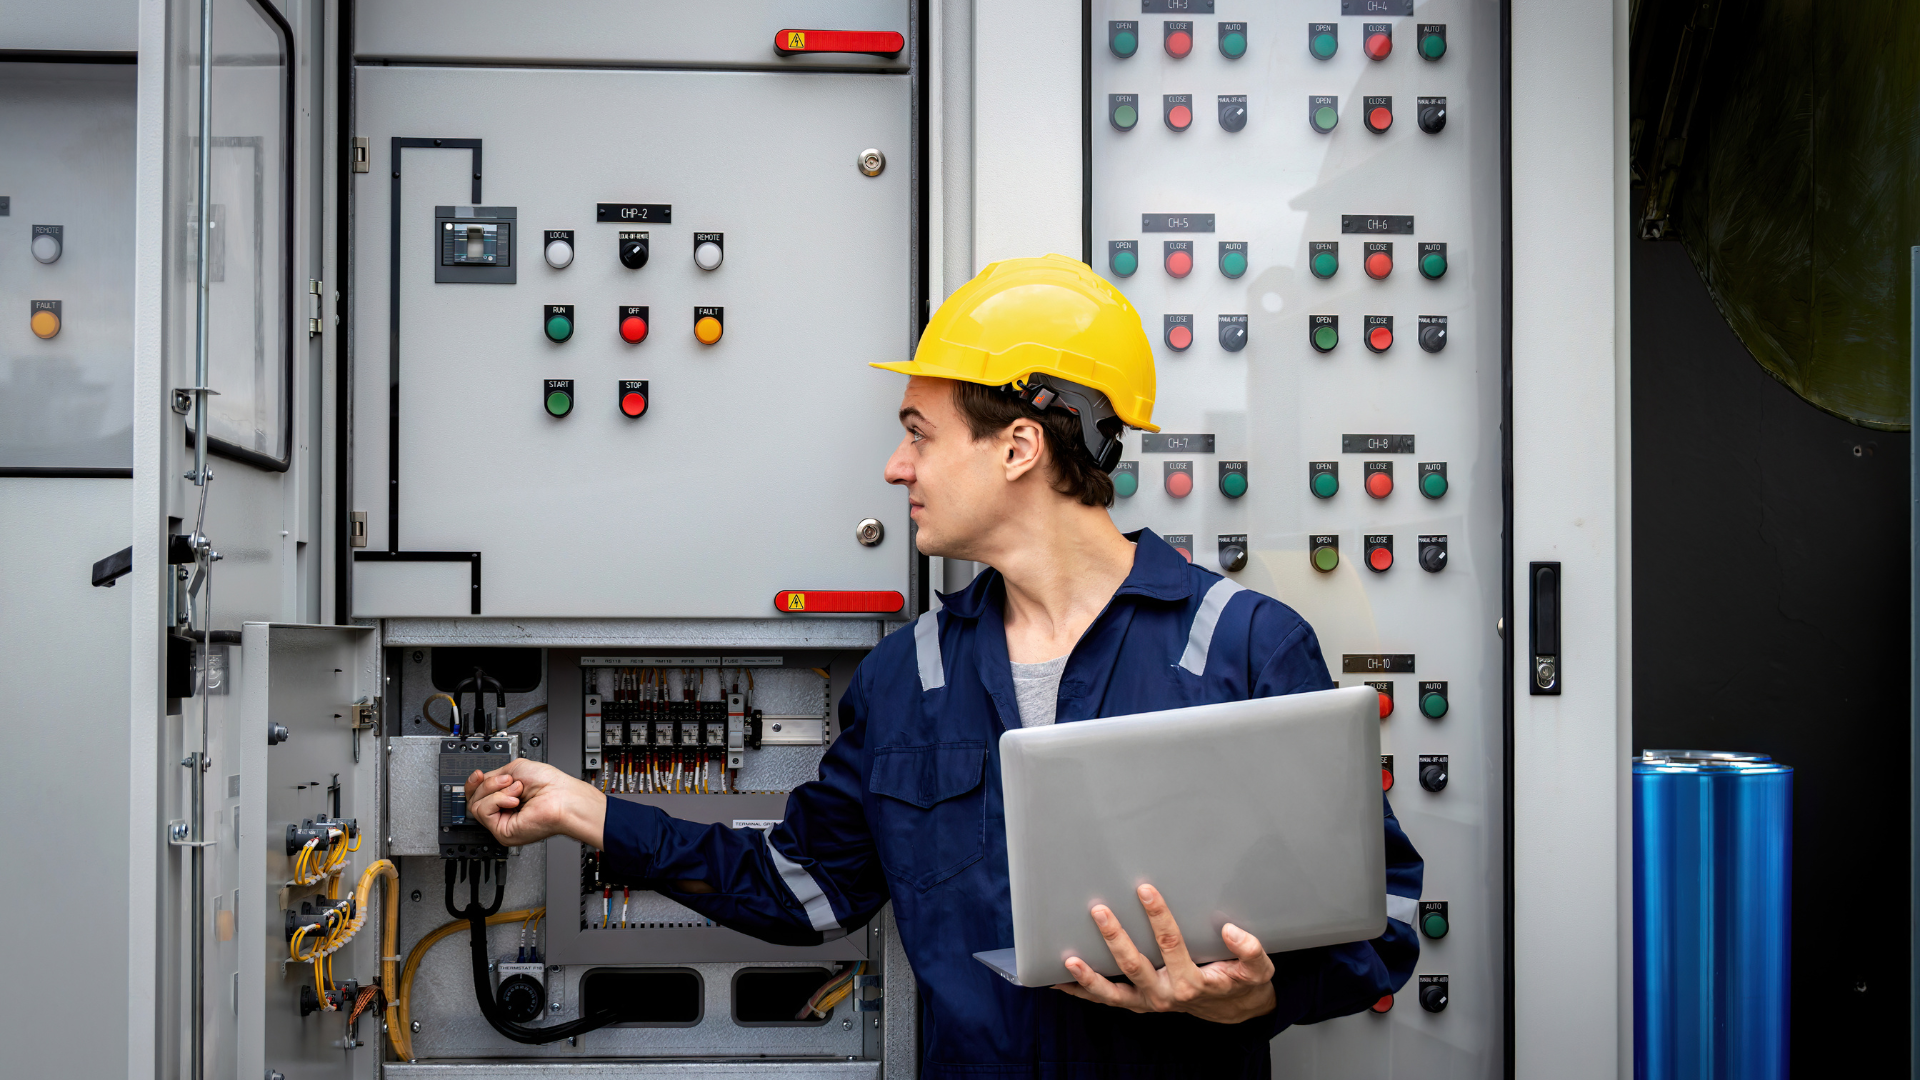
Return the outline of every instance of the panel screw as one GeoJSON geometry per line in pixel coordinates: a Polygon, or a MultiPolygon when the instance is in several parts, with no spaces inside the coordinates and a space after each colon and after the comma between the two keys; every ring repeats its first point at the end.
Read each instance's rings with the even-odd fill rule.
{"type": "Polygon", "coordinates": [[[411,892],[411,900],[414,902],[420,902],[422,899],[422,894],[421,890],[416,889],[411,892]]]}
{"type": "Polygon", "coordinates": [[[853,1022],[851,1018],[843,1019],[843,1030],[850,1030],[852,1026],[853,1022]]]}
{"type": "Polygon", "coordinates": [[[879,149],[869,148],[862,151],[858,159],[858,165],[863,174],[870,177],[878,176],[883,172],[886,162],[885,156],[879,149]]]}
{"type": "Polygon", "coordinates": [[[411,1022],[410,1026],[413,1033],[419,1033],[421,1029],[421,1025],[419,1021],[416,1020],[411,1022]]]}
{"type": "Polygon", "coordinates": [[[881,543],[884,537],[884,526],[878,519],[870,517],[861,520],[856,527],[856,539],[864,546],[873,547],[881,543]]]}

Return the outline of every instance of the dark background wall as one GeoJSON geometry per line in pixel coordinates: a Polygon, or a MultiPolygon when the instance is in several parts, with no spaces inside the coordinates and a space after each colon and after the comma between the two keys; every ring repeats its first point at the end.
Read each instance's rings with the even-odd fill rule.
{"type": "Polygon", "coordinates": [[[1908,434],[1866,430],[1815,409],[1765,373],[1727,326],[1679,242],[1637,241],[1632,245],[1632,446],[1634,747],[1758,751],[1795,767],[1792,1070],[1797,1076],[1906,1075],[1907,1052],[1908,783],[1908,434]]]}

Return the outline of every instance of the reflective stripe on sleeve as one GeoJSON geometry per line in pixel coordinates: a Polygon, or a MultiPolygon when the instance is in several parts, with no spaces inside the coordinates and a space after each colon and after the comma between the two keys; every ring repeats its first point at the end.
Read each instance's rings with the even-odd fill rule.
{"type": "Polygon", "coordinates": [[[1208,590],[1192,623],[1186,648],[1179,662],[1179,667],[1197,676],[1204,673],[1212,639],[1222,611],[1233,595],[1244,590],[1239,584],[1222,578],[1208,590]]]}
{"type": "Polygon", "coordinates": [[[822,932],[830,939],[844,936],[845,932],[838,923],[823,889],[808,871],[781,852],[771,839],[771,832],[775,826],[769,826],[763,831],[767,850],[784,883],[797,901],[803,906],[813,929],[822,932]]]}
{"type": "Polygon", "coordinates": [[[1417,914],[1417,899],[1389,893],[1386,896],[1386,908],[1388,918],[1411,925],[1415,922],[1417,914]]]}
{"type": "Polygon", "coordinates": [[[928,611],[918,618],[914,630],[914,638],[918,671],[923,692],[944,687],[944,674],[936,612],[928,611]]]}

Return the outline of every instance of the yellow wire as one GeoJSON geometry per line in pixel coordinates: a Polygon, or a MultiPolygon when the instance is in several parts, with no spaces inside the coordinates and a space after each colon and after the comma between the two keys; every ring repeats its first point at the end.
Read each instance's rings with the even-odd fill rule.
{"type": "Polygon", "coordinates": [[[451,725],[444,725],[433,719],[427,707],[435,700],[445,700],[449,705],[451,712],[450,721],[457,724],[459,716],[458,704],[451,695],[443,693],[437,693],[427,697],[421,707],[421,717],[433,726],[443,731],[451,732],[451,725]]]}
{"type": "MultiPolygon", "coordinates": [[[[457,932],[470,929],[467,920],[458,920],[441,926],[424,937],[413,948],[408,955],[401,973],[394,1005],[398,1023],[389,1023],[389,1031],[394,1040],[396,1053],[402,1060],[412,1061],[410,1040],[405,1036],[410,1030],[410,992],[414,975],[427,952],[433,945],[457,932]],[[401,1045],[403,1038],[408,1044],[404,1049],[401,1045]]],[[[530,913],[544,915],[545,907],[501,912],[486,918],[486,925],[491,926],[510,922],[524,918],[530,913]]]]}

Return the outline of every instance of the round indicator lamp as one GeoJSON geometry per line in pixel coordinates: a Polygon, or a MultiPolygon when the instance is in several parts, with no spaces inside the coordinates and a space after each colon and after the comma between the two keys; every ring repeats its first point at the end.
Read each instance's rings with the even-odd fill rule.
{"type": "Polygon", "coordinates": [[[1192,332],[1190,326],[1183,324],[1176,324],[1168,327],[1166,334],[1166,341],[1169,347],[1177,351],[1185,351],[1192,343],[1192,332]]]}
{"type": "Polygon", "coordinates": [[[1169,56],[1177,59],[1186,57],[1192,50],[1192,37],[1190,32],[1182,30],[1177,30],[1169,33],[1165,36],[1165,49],[1169,56]]]}
{"type": "Polygon", "coordinates": [[[1378,61],[1383,60],[1389,56],[1392,50],[1392,44],[1391,35],[1384,33],[1374,33],[1367,36],[1364,45],[1364,51],[1371,60],[1378,61]]]}
{"type": "Polygon", "coordinates": [[[1322,105],[1315,109],[1311,116],[1311,123],[1316,132],[1324,134],[1330,132],[1337,126],[1338,118],[1337,111],[1332,106],[1322,105]]]}
{"type": "Polygon", "coordinates": [[[1169,472],[1165,480],[1165,488],[1168,494],[1175,498],[1184,498],[1190,494],[1193,486],[1191,471],[1169,472]]]}
{"type": "Polygon", "coordinates": [[[1384,106],[1375,106],[1367,111],[1367,127],[1376,134],[1385,133],[1393,124],[1393,115],[1391,109],[1384,106]]]}
{"type": "Polygon", "coordinates": [[[1430,911],[1421,918],[1421,930],[1429,938],[1437,939],[1445,937],[1449,929],[1447,917],[1437,911],[1430,911]]]}
{"type": "Polygon", "coordinates": [[[571,319],[563,314],[553,314],[546,320],[544,327],[546,336],[552,341],[558,343],[567,341],[573,333],[573,324],[571,319]]]}
{"type": "Polygon", "coordinates": [[[1248,487],[1246,475],[1243,471],[1232,471],[1222,474],[1219,484],[1222,494],[1229,498],[1238,499],[1246,493],[1248,487]]]}
{"type": "Polygon", "coordinates": [[[63,244],[60,237],[49,233],[42,233],[33,237],[30,247],[33,257],[42,264],[50,264],[60,259],[63,244]]]}
{"type": "Polygon", "coordinates": [[[1393,481],[1390,473],[1383,471],[1370,472],[1366,477],[1364,485],[1369,495],[1377,499],[1382,499],[1390,495],[1393,489],[1393,481]]]}
{"type": "Polygon", "coordinates": [[[696,339],[702,344],[711,345],[722,339],[723,329],[721,322],[713,316],[704,316],[697,320],[694,330],[696,339]]]}
{"type": "Polygon", "coordinates": [[[645,340],[648,334],[649,328],[646,320],[637,315],[628,315],[621,320],[619,328],[620,335],[624,341],[630,344],[637,344],[645,340]]]}
{"type": "Polygon", "coordinates": [[[1247,47],[1247,42],[1245,34],[1239,31],[1232,31],[1221,36],[1219,44],[1221,54],[1230,59],[1238,59],[1245,54],[1247,47]]]}
{"type": "Polygon", "coordinates": [[[1339,486],[1337,475],[1332,472],[1320,472],[1313,475],[1309,488],[1316,497],[1324,499],[1333,497],[1338,492],[1339,486]]]}
{"type": "Polygon", "coordinates": [[[1316,349],[1321,352],[1329,352],[1338,345],[1338,332],[1332,325],[1320,325],[1313,330],[1311,336],[1311,342],[1316,349]]]}
{"type": "Polygon", "coordinates": [[[1375,251],[1368,254],[1364,261],[1365,270],[1369,277],[1379,280],[1387,278],[1392,271],[1393,263],[1390,253],[1383,251],[1375,251]]]}
{"type": "Polygon", "coordinates": [[[1390,994],[1379,999],[1369,1007],[1369,1011],[1377,1015],[1386,1014],[1393,1008],[1394,996],[1390,994]]]}
{"type": "Polygon", "coordinates": [[[1138,49],[1137,35],[1132,31],[1121,31],[1112,35],[1110,42],[1110,48],[1116,57],[1123,59],[1132,57],[1138,49]]]}
{"type": "Polygon", "coordinates": [[[723,260],[723,251],[720,245],[711,241],[704,241],[696,246],[694,253],[694,259],[698,267],[703,270],[710,271],[720,266],[723,260]]]}
{"type": "Polygon", "coordinates": [[[1324,573],[1336,569],[1339,563],[1338,549],[1331,545],[1322,545],[1314,548],[1311,554],[1311,560],[1315,569],[1324,573]]]}
{"type": "Polygon", "coordinates": [[[1124,132],[1132,130],[1138,122],[1138,113],[1135,105],[1127,103],[1120,103],[1113,108],[1109,120],[1116,129],[1124,132]]]}
{"type": "Polygon", "coordinates": [[[620,407],[623,414],[631,418],[638,418],[647,410],[647,401],[645,396],[637,391],[628,391],[621,396],[620,407]]]}
{"type": "Polygon", "coordinates": [[[1338,272],[1338,260],[1337,255],[1330,251],[1322,251],[1315,254],[1310,261],[1311,272],[1317,277],[1324,279],[1331,278],[1338,272]]]}
{"type": "Polygon", "coordinates": [[[545,409],[552,416],[558,418],[566,416],[572,409],[572,398],[571,394],[563,390],[556,389],[548,393],[545,399],[545,409]]]}
{"type": "Polygon", "coordinates": [[[1420,262],[1420,268],[1423,275],[1429,279],[1439,279],[1446,273],[1448,265],[1446,255],[1436,250],[1422,255],[1420,262]]]}
{"type": "Polygon", "coordinates": [[[1382,788],[1383,792],[1390,792],[1394,784],[1394,776],[1391,770],[1383,765],[1381,771],[1382,788]]]}
{"type": "Polygon", "coordinates": [[[1138,492],[1138,480],[1136,471],[1116,471],[1112,477],[1116,496],[1120,498],[1129,498],[1138,492]]]}
{"type": "Polygon", "coordinates": [[[1192,561],[1192,554],[1190,548],[1185,546],[1175,546],[1175,550],[1190,564],[1192,561]]]}
{"type": "Polygon", "coordinates": [[[1220,257],[1220,267],[1223,274],[1228,277],[1236,279],[1240,277],[1246,272],[1248,265],[1246,253],[1241,250],[1229,250],[1220,257]]]}
{"type": "Polygon", "coordinates": [[[1393,335],[1391,329],[1385,326],[1375,326],[1368,331],[1367,338],[1367,344],[1372,351],[1379,352],[1387,351],[1393,343],[1393,335]]]}
{"type": "Polygon", "coordinates": [[[1383,691],[1377,692],[1378,702],[1379,718],[1383,720],[1389,718],[1394,710],[1393,696],[1383,691]]]}
{"type": "Polygon", "coordinates": [[[1310,52],[1316,59],[1325,60],[1329,59],[1337,53],[1337,39],[1334,34],[1322,32],[1313,36],[1310,41],[1310,52]]]}
{"type": "Polygon", "coordinates": [[[1448,482],[1445,474],[1438,472],[1429,472],[1422,476],[1420,482],[1420,488],[1423,495],[1431,499],[1437,499],[1445,495],[1448,490],[1448,482]]]}
{"type": "Polygon", "coordinates": [[[1115,251],[1110,258],[1110,267],[1116,275],[1123,277],[1129,277],[1136,272],[1138,265],[1138,257],[1136,252],[1130,249],[1115,251]]]}
{"type": "Polygon", "coordinates": [[[58,314],[51,310],[42,309],[33,312],[30,318],[30,326],[34,334],[41,339],[49,339],[57,335],[61,327],[61,320],[58,314]]]}
{"type": "Polygon", "coordinates": [[[1170,275],[1176,278],[1183,278],[1189,275],[1193,267],[1192,253],[1184,249],[1177,249],[1168,252],[1165,257],[1165,268],[1170,275]]]}
{"type": "Polygon", "coordinates": [[[574,256],[573,245],[564,239],[554,239],[547,244],[544,250],[545,261],[553,268],[562,269],[570,265],[574,256]]]}
{"type": "Polygon", "coordinates": [[[1421,699],[1421,712],[1430,719],[1438,719],[1444,717],[1448,710],[1448,699],[1437,691],[1424,694],[1421,699]]]}
{"type": "Polygon", "coordinates": [[[1393,554],[1389,548],[1382,546],[1372,549],[1367,555],[1367,560],[1370,568],[1376,572],[1385,572],[1393,566],[1393,554]]]}
{"type": "Polygon", "coordinates": [[[1176,104],[1166,111],[1166,122],[1168,127],[1175,132],[1183,132],[1191,126],[1192,120],[1192,111],[1189,105],[1183,104],[1176,104]]]}
{"type": "Polygon", "coordinates": [[[1429,33],[1422,37],[1420,45],[1420,54],[1429,61],[1439,60],[1445,54],[1447,46],[1445,37],[1437,33],[1429,33]]]}

